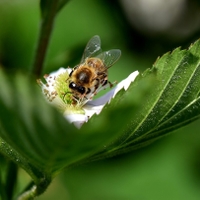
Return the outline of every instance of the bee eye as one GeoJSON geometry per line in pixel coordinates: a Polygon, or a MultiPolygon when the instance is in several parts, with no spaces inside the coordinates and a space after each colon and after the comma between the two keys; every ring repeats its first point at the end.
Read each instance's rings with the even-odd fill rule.
{"type": "Polygon", "coordinates": [[[81,86],[80,85],[77,89],[79,93],[80,92],[82,94],[86,93],[85,92],[85,88],[81,86]]]}
{"type": "Polygon", "coordinates": [[[69,88],[74,89],[76,88],[76,84],[73,82],[72,81],[69,85],[69,88]]]}

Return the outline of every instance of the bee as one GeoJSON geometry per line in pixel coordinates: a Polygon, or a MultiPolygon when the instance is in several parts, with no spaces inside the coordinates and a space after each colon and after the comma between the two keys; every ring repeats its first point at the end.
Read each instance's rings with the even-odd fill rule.
{"type": "Polygon", "coordinates": [[[93,98],[93,96],[103,89],[113,85],[108,79],[108,69],[118,60],[121,55],[121,51],[118,49],[114,49],[107,51],[102,52],[101,46],[101,42],[100,37],[96,35],[90,39],[85,48],[80,64],[74,67],[69,75],[69,77],[67,81],[72,94],[72,96],[76,103],[79,102],[84,102],[89,100],[93,98]]]}

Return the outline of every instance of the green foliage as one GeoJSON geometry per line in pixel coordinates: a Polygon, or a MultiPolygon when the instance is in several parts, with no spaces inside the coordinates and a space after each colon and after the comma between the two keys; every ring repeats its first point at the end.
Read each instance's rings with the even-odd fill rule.
{"type": "MultiPolygon", "coordinates": [[[[102,159],[140,148],[189,123],[199,118],[200,108],[199,100],[200,82],[200,64],[200,39],[187,50],[176,49],[171,53],[167,53],[157,60],[153,67],[140,74],[137,78],[130,86],[127,91],[122,89],[111,102],[110,104],[106,105],[100,114],[93,117],[79,129],[65,119],[62,114],[48,104],[44,99],[39,87],[36,84],[35,78],[18,72],[10,74],[0,69],[0,141],[0,152],[6,157],[13,161],[15,165],[10,165],[7,181],[4,181],[0,173],[0,196],[10,198],[13,193],[7,194],[1,188],[5,188],[6,192],[10,188],[14,188],[14,184],[17,180],[9,181],[13,171],[16,178],[16,165],[23,167],[34,181],[26,189],[24,194],[22,194],[21,199],[28,199],[36,196],[44,192],[53,178],[62,170],[67,167],[95,160],[102,159]]],[[[64,6],[67,0],[54,1],[41,0],[40,4],[42,19],[42,26],[38,42],[36,55],[33,67],[34,75],[39,76],[42,70],[54,19],[59,10],[64,6]]]]}
{"type": "MultiPolygon", "coordinates": [[[[140,75],[139,80],[137,80],[139,86],[141,81],[150,77],[155,79],[155,83],[152,83],[152,88],[147,96],[140,100],[140,110],[137,112],[132,114],[127,122],[127,128],[124,128],[119,138],[102,152],[94,156],[93,159],[98,159],[105,156],[110,156],[126,152],[146,145],[170,132],[191,122],[199,118],[200,114],[199,100],[200,80],[199,75],[200,41],[198,41],[188,49],[190,50],[182,50],[179,48],[175,49],[172,53],[168,53],[158,59],[151,70],[147,70],[144,75],[140,75]]],[[[130,87],[129,92],[132,90],[132,94],[134,94],[135,87],[130,87]]]]}
{"type": "Polygon", "coordinates": [[[1,150],[4,154],[27,170],[36,182],[43,176],[54,176],[65,167],[82,162],[87,162],[90,160],[103,158],[135,149],[147,144],[171,131],[192,121],[199,117],[199,60],[200,42],[198,41],[187,50],[181,50],[179,48],[163,56],[155,63],[153,68],[140,75],[137,79],[130,87],[127,92],[123,90],[104,109],[100,115],[94,117],[79,130],[67,122],[60,113],[45,102],[39,89],[34,83],[31,78],[21,74],[14,74],[8,77],[1,69],[0,74],[0,82],[2,89],[0,92],[0,104],[1,114],[0,116],[1,126],[0,136],[12,147],[9,151],[12,152],[16,151],[19,154],[8,153],[8,146],[2,146],[3,142],[1,144],[1,150]]]}
{"type": "MultiPolygon", "coordinates": [[[[0,92],[1,99],[0,104],[2,113],[1,118],[1,137],[13,147],[30,163],[46,173],[53,174],[65,167],[93,154],[117,136],[117,130],[121,129],[123,124],[126,124],[126,120],[116,126],[110,126],[116,122],[115,116],[115,112],[124,112],[124,109],[128,110],[135,105],[126,105],[125,107],[111,108],[105,112],[105,114],[93,123],[88,126],[90,127],[85,126],[79,130],[67,122],[60,113],[45,102],[38,86],[29,78],[21,74],[18,74],[8,78],[2,70],[0,73],[0,80],[2,87],[5,83],[6,87],[0,92]]],[[[2,147],[2,151],[5,151],[5,154],[9,156],[7,149],[2,147]]],[[[14,156],[10,154],[13,160],[14,156]]]]}

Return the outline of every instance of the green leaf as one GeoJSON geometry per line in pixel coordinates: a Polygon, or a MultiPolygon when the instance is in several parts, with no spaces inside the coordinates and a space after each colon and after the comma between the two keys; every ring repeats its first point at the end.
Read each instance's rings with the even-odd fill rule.
{"type": "MultiPolygon", "coordinates": [[[[128,112],[130,109],[135,108],[136,102],[128,103],[123,107],[116,107],[105,110],[103,115],[96,116],[94,119],[98,118],[98,120],[92,120],[93,122],[85,125],[79,130],[73,125],[68,123],[62,114],[45,102],[44,98],[41,93],[40,88],[27,76],[20,74],[8,76],[2,71],[0,69],[0,84],[2,89],[0,91],[0,107],[1,111],[0,116],[0,135],[8,145],[4,146],[1,146],[1,151],[7,156],[22,167],[35,179],[44,175],[49,176],[56,174],[63,168],[85,159],[98,152],[117,137],[127,122],[125,121],[116,124],[117,117],[116,113],[121,113],[128,112]],[[11,150],[16,154],[10,154],[11,150]]],[[[130,118],[128,114],[126,118],[130,118]]]]}
{"type": "MultiPolygon", "coordinates": [[[[172,53],[168,53],[157,60],[152,69],[147,71],[137,79],[138,87],[141,83],[142,80],[151,77],[157,80],[152,84],[152,88],[148,96],[141,100],[140,110],[132,115],[128,122],[127,128],[123,130],[119,138],[100,153],[93,156],[90,160],[94,160],[119,154],[139,148],[148,144],[178,128],[183,126],[199,118],[200,116],[200,101],[199,97],[200,85],[200,42],[199,40],[187,50],[182,50],[179,48],[175,49],[172,53]]],[[[130,96],[134,95],[135,87],[129,88],[130,96]]]]}
{"type": "Polygon", "coordinates": [[[72,165],[123,153],[140,147],[146,145],[172,131],[198,118],[199,118],[199,91],[200,87],[199,68],[200,58],[199,54],[200,50],[199,41],[198,41],[187,50],[176,49],[171,53],[167,53],[154,64],[153,68],[146,71],[137,78],[131,85],[127,91],[121,90],[111,102],[110,104],[106,105],[101,114],[93,116],[90,120],[79,129],[68,123],[62,114],[45,102],[40,89],[30,77],[22,74],[12,74],[9,76],[0,69],[0,83],[1,87],[0,94],[0,137],[4,140],[0,147],[1,152],[25,169],[33,178],[35,182],[39,182],[43,179],[47,181],[44,184],[64,168],[72,165]],[[19,157],[20,162],[17,161],[19,157]]]}

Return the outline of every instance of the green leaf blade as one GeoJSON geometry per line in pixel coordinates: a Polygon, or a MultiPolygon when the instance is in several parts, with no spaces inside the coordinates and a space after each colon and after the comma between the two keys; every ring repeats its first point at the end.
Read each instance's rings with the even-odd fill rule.
{"type": "MultiPolygon", "coordinates": [[[[141,127],[141,131],[139,127],[138,130],[133,133],[139,135],[143,133],[147,134],[152,128],[149,126],[155,127],[164,121],[175,113],[179,110],[185,108],[183,107],[193,101],[199,90],[199,87],[195,87],[195,90],[191,89],[191,84],[189,85],[187,84],[191,83],[191,79],[197,86],[200,80],[199,80],[198,76],[194,75],[197,77],[198,81],[192,79],[193,76],[196,72],[199,73],[198,65],[200,60],[189,52],[187,52],[184,50],[177,49],[171,54],[169,54],[163,58],[161,58],[155,67],[158,69],[158,78],[162,79],[157,84],[161,85],[156,87],[158,88],[161,87],[160,94],[159,98],[157,102],[141,127]],[[162,85],[162,82],[166,82],[168,84],[166,86],[162,85]],[[159,77],[159,75],[160,66],[161,66],[161,72],[159,77]],[[173,73],[169,73],[168,67],[173,73]],[[160,65],[159,65],[161,61],[162,65],[160,65]],[[145,126],[146,130],[143,130],[145,126]],[[169,62],[166,61],[169,60],[169,62]],[[159,66],[159,68],[156,67],[159,66]]],[[[157,90],[153,95],[158,94],[157,90]]],[[[134,139],[134,136],[129,139],[132,140],[134,139]]]]}
{"type": "MultiPolygon", "coordinates": [[[[104,155],[111,156],[139,148],[150,143],[174,130],[183,126],[199,118],[200,116],[199,100],[200,80],[200,70],[199,66],[200,60],[200,40],[195,43],[187,50],[182,50],[179,48],[175,49],[172,53],[168,53],[156,61],[152,69],[144,73],[144,76],[139,78],[138,85],[141,85],[141,80],[150,77],[156,81],[152,83],[153,87],[148,96],[139,103],[144,105],[140,110],[132,115],[129,121],[126,129],[124,129],[122,136],[115,141],[115,143],[107,147],[105,151],[92,157],[96,159],[106,156],[104,155]]],[[[132,94],[133,94],[136,87],[130,88],[132,94]]]]}
{"type": "Polygon", "coordinates": [[[49,175],[56,175],[62,168],[76,164],[93,160],[107,157],[133,150],[148,144],[176,129],[193,121],[200,117],[199,95],[200,85],[200,55],[197,54],[200,50],[199,40],[188,50],[182,50],[178,48],[171,53],[167,53],[154,64],[153,68],[139,75],[136,80],[131,85],[127,91],[122,89],[111,102],[111,103],[105,106],[101,114],[92,117],[88,123],[84,124],[80,130],[76,129],[73,125],[68,123],[61,113],[60,113],[45,102],[39,89],[26,76],[17,74],[10,78],[0,70],[0,84],[4,86],[0,92],[0,107],[1,111],[0,120],[0,135],[12,148],[18,152],[23,159],[27,161],[25,168],[28,166],[37,171],[49,175]]]}
{"type": "MultiPolygon", "coordinates": [[[[14,74],[11,76],[7,76],[4,72],[0,70],[0,77],[1,75],[0,84],[2,85],[6,85],[6,90],[0,90],[0,107],[1,111],[0,118],[0,136],[13,148],[19,155],[21,162],[16,162],[29,172],[29,164],[34,168],[33,173],[36,172],[33,176],[37,176],[38,171],[48,175],[58,173],[63,168],[85,159],[102,149],[106,145],[110,143],[113,139],[117,137],[117,132],[120,134],[119,130],[123,130],[121,124],[118,124],[113,127],[109,123],[115,124],[117,116],[115,114],[117,110],[112,108],[101,117],[97,116],[98,120],[94,120],[90,123],[86,124],[79,131],[73,124],[69,124],[67,120],[57,110],[46,103],[39,87],[34,83],[28,77],[21,74],[14,74]],[[7,99],[10,99],[9,105],[7,99]]],[[[18,160],[17,155],[9,158],[15,161],[18,160]]],[[[123,112],[124,108],[118,108],[118,113],[123,112]]],[[[0,150],[5,152],[5,147],[0,150]]],[[[127,107],[128,111],[131,107],[127,107]]],[[[126,123],[125,121],[122,125],[126,123]]],[[[9,156],[9,154],[4,153],[9,156]]]]}

